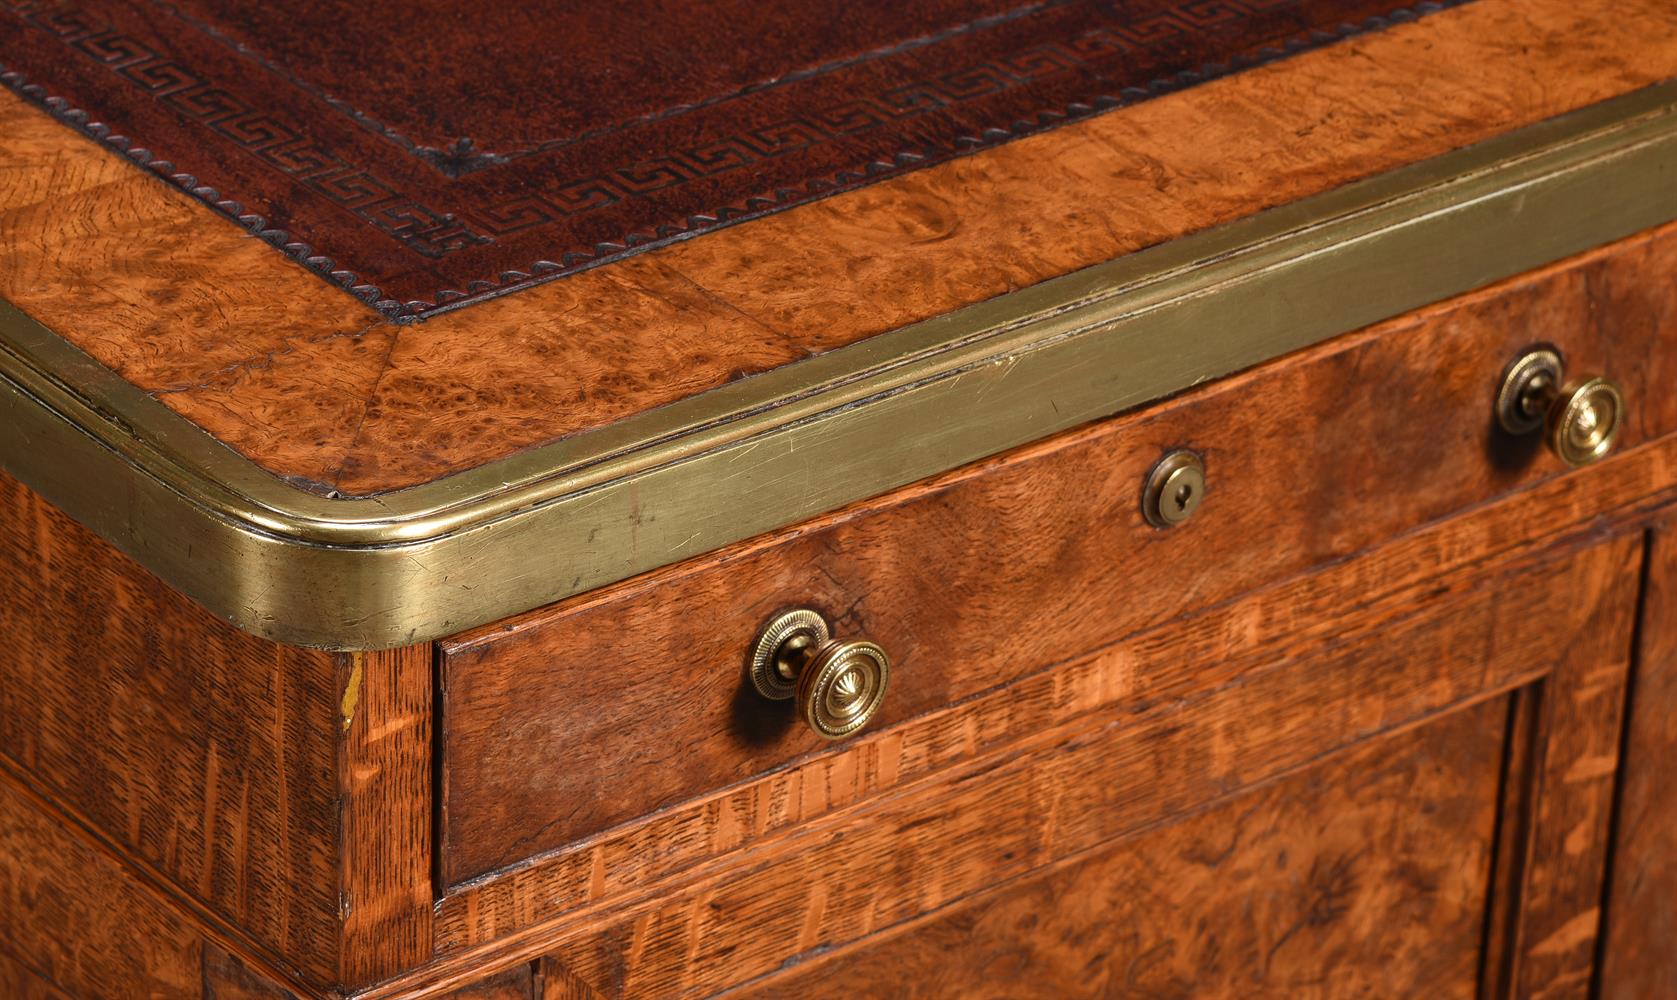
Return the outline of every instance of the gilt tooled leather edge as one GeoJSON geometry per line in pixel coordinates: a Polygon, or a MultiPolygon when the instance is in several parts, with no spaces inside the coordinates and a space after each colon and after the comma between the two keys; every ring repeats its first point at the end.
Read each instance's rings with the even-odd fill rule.
{"type": "MultiPolygon", "coordinates": [[[[316,146],[307,131],[285,125],[247,105],[228,112],[237,99],[154,49],[77,10],[36,0],[13,0],[3,5],[15,15],[53,21],[46,29],[105,64],[129,84],[146,87],[145,72],[164,73],[157,100],[209,88],[211,100],[200,105],[200,123],[261,159],[268,169],[353,212],[360,222],[434,263],[443,277],[418,298],[398,299],[377,267],[355,261],[355,246],[319,246],[332,240],[303,238],[308,219],[276,225],[257,197],[203,182],[199,173],[179,169],[170,155],[118,130],[18,68],[0,63],[0,84],[196,198],[299,263],[394,320],[415,319],[580,271],[731,224],[753,219],[1304,51],[1462,4],[1470,0],[1428,0],[1235,53],[1225,61],[1206,63],[1054,106],[1001,124],[958,131],[944,142],[916,146],[761,191],[738,193],[707,209],[685,213],[679,221],[650,219],[617,236],[548,252],[522,267],[500,268],[493,279],[450,274],[441,265],[455,252],[541,227],[568,213],[561,197],[579,198],[572,212],[617,205],[645,194],[709,180],[755,162],[729,145],[763,151],[743,134],[707,141],[714,163],[705,165],[704,149],[668,151],[667,156],[605,171],[556,191],[526,191],[499,205],[461,210],[471,222],[403,196],[399,184],[383,182],[369,171],[316,146]]],[[[452,178],[475,170],[451,170],[418,145],[341,101],[316,94],[365,131],[373,131],[452,178]]],[[[936,79],[893,90],[943,89],[932,110],[963,106],[961,96],[936,79]]],[[[791,147],[793,153],[842,139],[842,130],[809,128],[795,138],[818,140],[791,147]]],[[[976,68],[1028,87],[1029,79],[997,64],[976,68]]],[[[1255,10],[1242,0],[1217,0],[1213,12],[1255,10]]],[[[1006,83],[978,94],[972,100],[1016,86],[1006,83]]],[[[175,99],[172,110],[182,115],[190,105],[175,99]]],[[[479,155],[462,146],[451,155],[479,155]]],[[[823,113],[814,110],[802,119],[819,120],[823,113]]],[[[911,104],[904,116],[925,113],[911,104]]]]}

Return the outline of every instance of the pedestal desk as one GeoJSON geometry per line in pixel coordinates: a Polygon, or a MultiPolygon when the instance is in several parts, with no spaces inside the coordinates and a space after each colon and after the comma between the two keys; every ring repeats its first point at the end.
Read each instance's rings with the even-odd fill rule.
{"type": "Polygon", "coordinates": [[[540,5],[3,0],[0,21],[0,996],[97,998],[549,1000],[562,997],[1672,997],[1677,976],[1677,142],[1677,8],[1667,0],[1480,0],[1399,8],[1389,0],[1270,0],[540,5]]]}

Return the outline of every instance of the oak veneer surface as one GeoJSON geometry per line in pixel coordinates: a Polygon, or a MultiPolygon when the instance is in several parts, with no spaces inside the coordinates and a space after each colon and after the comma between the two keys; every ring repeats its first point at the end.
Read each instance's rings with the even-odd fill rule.
{"type": "Polygon", "coordinates": [[[0,994],[18,1000],[73,1000],[69,996],[18,962],[0,953],[0,994]]]}
{"type": "Polygon", "coordinates": [[[336,956],[334,735],[329,724],[338,712],[331,655],[268,644],[216,620],[7,476],[0,475],[0,618],[0,754],[133,853],[267,945],[311,964],[322,975],[336,956]]]}
{"type": "Polygon", "coordinates": [[[478,982],[460,988],[449,993],[447,1000],[556,1000],[545,991],[538,975],[536,963],[522,963],[478,982]]]}
{"type": "Polygon", "coordinates": [[[1394,320],[1165,403],[627,583],[442,642],[443,877],[461,882],[825,749],[825,742],[760,701],[741,677],[744,652],[761,624],[784,607],[812,606],[830,617],[838,635],[868,636],[892,651],[894,682],[877,725],[893,725],[1264,582],[1367,548],[1397,533],[1564,471],[1535,441],[1507,439],[1490,419],[1499,376],[1510,358],[1535,340],[1558,344],[1575,370],[1619,372],[1636,404],[1625,446],[1677,432],[1677,403],[1659,388],[1677,378],[1677,361],[1660,345],[1677,318],[1677,294],[1663,277],[1677,262],[1677,227],[1667,227],[1394,320]],[[1191,523],[1163,535],[1141,520],[1136,486],[1163,451],[1186,441],[1205,454],[1209,483],[1206,503],[1191,523]],[[1113,568],[1146,566],[1147,588],[1113,568]]]}
{"type": "Polygon", "coordinates": [[[78,833],[65,816],[55,814],[6,775],[0,773],[0,957],[8,957],[58,993],[83,1000],[128,1000],[132,998],[197,997],[205,980],[206,938],[199,925],[155,887],[135,880],[126,866],[78,833]]]}
{"type": "Polygon", "coordinates": [[[0,3],[0,82],[84,120],[157,172],[387,311],[416,313],[509,288],[942,160],[1354,33],[1437,10],[1439,2],[1403,10],[1396,0],[1266,0],[1010,3],[1005,0],[937,0],[881,5],[715,3],[692,7],[645,0],[534,10],[443,0],[418,4],[321,0],[296,9],[238,0],[106,3],[84,10],[38,0],[0,3]]]}
{"type": "Polygon", "coordinates": [[[311,488],[363,495],[414,485],[1061,274],[1403,165],[1677,75],[1677,11],[1661,0],[1583,6],[1566,0],[1481,0],[814,203],[407,326],[393,326],[207,210],[6,94],[0,101],[0,295],[270,471],[311,488]]]}
{"type": "Polygon", "coordinates": [[[859,996],[1010,998],[1020,997],[1207,998],[1475,997],[1485,897],[1489,884],[1508,699],[1497,698],[1364,747],[1083,858],[1054,866],[1046,873],[966,898],[931,917],[830,955],[817,955],[741,995],[815,1000],[859,996]]]}
{"type": "Polygon", "coordinates": [[[1677,938],[1677,785],[1671,779],[1671,763],[1677,756],[1677,533],[1677,521],[1666,519],[1652,533],[1637,659],[1625,735],[1622,785],[1617,809],[1611,885],[1607,897],[1607,934],[1602,956],[1599,995],[1610,1000],[1677,995],[1677,954],[1671,946],[1677,938]]]}
{"type": "MultiPolygon", "coordinates": [[[[7,566],[0,602],[0,766],[13,768],[183,895],[191,896],[277,961],[314,983],[366,985],[428,958],[431,945],[430,646],[350,656],[280,646],[243,633],[199,608],[9,477],[0,474],[0,564],[7,566]]],[[[72,929],[80,918],[26,907],[50,925],[72,929]]]]}
{"type": "Polygon", "coordinates": [[[425,961],[432,953],[433,853],[432,737],[433,667],[431,646],[427,644],[379,652],[337,657],[339,703],[327,723],[336,729],[337,827],[336,853],[340,959],[332,983],[355,987],[380,981],[425,961]]]}
{"type": "MultiPolygon", "coordinates": [[[[0,772],[0,994],[8,1000],[309,1000],[326,995],[249,958],[225,932],[212,932],[185,910],[167,887],[136,876],[133,868],[93,843],[75,822],[17,783],[11,774],[0,772]]],[[[543,1000],[535,965],[526,963],[435,996],[437,1000],[543,1000]]]]}

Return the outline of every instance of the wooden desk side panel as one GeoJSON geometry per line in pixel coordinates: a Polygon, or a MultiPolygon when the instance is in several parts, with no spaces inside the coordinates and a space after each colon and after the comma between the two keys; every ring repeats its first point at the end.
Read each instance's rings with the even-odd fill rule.
{"type": "Polygon", "coordinates": [[[355,656],[285,647],[245,634],[189,601],[10,477],[0,476],[0,657],[0,765],[92,827],[112,848],[192,898],[280,964],[312,983],[365,985],[420,964],[431,955],[430,645],[355,656]]]}
{"type": "MultiPolygon", "coordinates": [[[[63,813],[8,773],[0,770],[0,997],[12,1000],[331,1000],[343,994],[298,982],[202,923],[168,888],[134,874],[132,867],[78,827],[76,819],[63,813]]],[[[535,963],[524,963],[467,983],[432,1000],[542,1000],[540,977],[535,963]]]]}
{"type": "Polygon", "coordinates": [[[9,958],[34,978],[33,989],[44,983],[68,996],[110,998],[192,996],[198,987],[202,937],[187,915],[130,878],[116,859],[86,838],[72,836],[66,816],[51,814],[37,797],[0,773],[0,957],[9,958]]]}
{"type": "Polygon", "coordinates": [[[48,796],[84,816],[114,842],[277,952],[299,956],[308,972],[327,976],[336,953],[334,732],[338,700],[332,654],[281,647],[241,632],[193,604],[10,477],[0,477],[0,636],[0,752],[48,796]]]}

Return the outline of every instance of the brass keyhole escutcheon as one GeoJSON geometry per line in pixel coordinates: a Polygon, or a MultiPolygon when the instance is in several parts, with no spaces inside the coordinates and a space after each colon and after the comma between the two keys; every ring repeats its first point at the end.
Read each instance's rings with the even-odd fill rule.
{"type": "Polygon", "coordinates": [[[1193,515],[1202,502],[1206,487],[1204,465],[1198,454],[1186,449],[1178,449],[1167,454],[1157,462],[1148,475],[1143,494],[1143,512],[1149,523],[1160,528],[1168,528],[1181,523],[1193,515]]]}
{"type": "Polygon", "coordinates": [[[1617,383],[1604,376],[1593,376],[1567,381],[1563,361],[1557,349],[1542,345],[1528,350],[1506,369],[1495,407],[1500,427],[1512,434],[1527,434],[1542,429],[1545,441],[1553,453],[1569,466],[1579,467],[1596,461],[1610,453],[1625,422],[1623,393],[1617,383]]]}
{"type": "Polygon", "coordinates": [[[864,728],[878,712],[890,681],[890,660],[881,647],[865,640],[834,640],[825,618],[810,609],[795,609],[776,616],[759,634],[752,647],[749,670],[753,685],[760,695],[773,700],[795,699],[799,717],[816,733],[826,739],[840,739],[864,728]]]}

